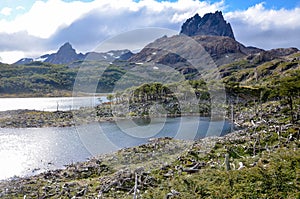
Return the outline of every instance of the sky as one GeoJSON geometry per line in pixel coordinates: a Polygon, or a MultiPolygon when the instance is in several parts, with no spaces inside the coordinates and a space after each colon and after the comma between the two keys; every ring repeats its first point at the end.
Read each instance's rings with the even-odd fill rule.
{"type": "Polygon", "coordinates": [[[154,27],[170,29],[179,32],[182,24],[188,18],[192,17],[197,13],[201,16],[209,12],[222,11],[226,21],[230,23],[234,32],[236,40],[247,46],[253,46],[266,49],[285,47],[296,47],[300,49],[300,0],[178,0],[40,0],[36,1],[30,0],[0,0],[0,62],[7,63],[12,63],[24,57],[37,57],[44,54],[54,52],[65,42],[70,42],[78,52],[84,52],[93,51],[99,43],[107,39],[128,31],[145,28],[154,27]]]}

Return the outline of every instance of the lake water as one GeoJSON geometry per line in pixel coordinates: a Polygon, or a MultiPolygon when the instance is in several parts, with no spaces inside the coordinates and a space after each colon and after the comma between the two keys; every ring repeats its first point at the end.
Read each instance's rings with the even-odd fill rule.
{"type": "Polygon", "coordinates": [[[98,105],[102,102],[107,102],[107,100],[105,96],[101,97],[60,97],[38,98],[0,98],[0,111],[14,110],[23,109],[35,110],[46,111],[56,111],[57,109],[61,111],[64,111],[72,109],[78,109],[81,107],[93,107],[98,105]]]}
{"type": "Polygon", "coordinates": [[[148,142],[149,138],[158,137],[172,137],[180,139],[198,139],[207,136],[217,136],[227,134],[230,130],[230,123],[222,121],[211,121],[207,118],[191,117],[182,117],[180,118],[158,118],[154,119],[150,122],[140,121],[123,120],[115,122],[110,122],[96,123],[74,127],[56,128],[38,128],[14,129],[0,128],[0,179],[6,179],[15,176],[24,176],[39,173],[51,169],[61,168],[65,165],[74,162],[83,161],[95,155],[112,152],[121,148],[139,145],[148,142]]]}

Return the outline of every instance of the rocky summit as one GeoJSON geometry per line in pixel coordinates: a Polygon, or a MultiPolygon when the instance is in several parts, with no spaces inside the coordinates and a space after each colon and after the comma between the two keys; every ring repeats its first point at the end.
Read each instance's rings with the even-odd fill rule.
{"type": "Polygon", "coordinates": [[[46,62],[57,64],[64,64],[72,62],[78,60],[82,60],[84,57],[85,56],[81,53],[77,54],[75,50],[71,45],[69,42],[68,42],[59,48],[58,52],[53,54],[49,55],[45,61],[46,62]]]}
{"type": "Polygon", "coordinates": [[[202,35],[219,36],[227,36],[232,38],[235,39],[232,29],[230,24],[225,21],[221,11],[217,11],[214,13],[209,13],[205,14],[202,18],[197,14],[191,18],[187,19],[185,23],[182,26],[180,33],[183,34],[190,36],[202,35]]]}

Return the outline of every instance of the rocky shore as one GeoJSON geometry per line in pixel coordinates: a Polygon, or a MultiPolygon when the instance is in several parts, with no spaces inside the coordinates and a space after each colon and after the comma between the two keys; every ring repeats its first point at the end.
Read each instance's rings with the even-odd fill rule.
{"type": "Polygon", "coordinates": [[[112,121],[113,118],[111,116],[101,117],[96,116],[94,109],[79,109],[81,110],[65,111],[58,111],[50,112],[46,111],[28,110],[20,110],[6,111],[0,112],[0,128],[33,128],[54,127],[66,127],[75,126],[75,124],[84,124],[97,121],[112,121]]]}
{"type": "Polygon", "coordinates": [[[70,126],[74,125],[73,116],[72,112],[68,111],[44,112],[46,111],[24,110],[16,110],[12,111],[8,111],[0,112],[0,127],[3,128],[30,128],[51,127],[61,127],[70,126]]]}
{"type": "MultiPolygon", "coordinates": [[[[20,110],[4,111],[0,112],[0,128],[32,128],[55,127],[68,127],[78,125],[86,124],[94,122],[100,122],[120,120],[127,119],[135,119],[155,117],[172,117],[195,116],[199,116],[199,114],[193,113],[184,114],[184,113],[179,114],[163,115],[154,115],[148,116],[130,115],[113,114],[107,107],[104,113],[102,109],[81,108],[80,110],[64,111],[56,111],[52,112],[48,111],[26,110],[20,110]]],[[[219,117],[215,119],[220,119],[219,117]]]]}
{"type": "Polygon", "coordinates": [[[146,144],[139,146],[120,150],[114,153],[95,157],[85,162],[71,164],[60,170],[50,170],[39,175],[22,178],[18,178],[0,182],[0,198],[105,198],[244,198],[295,198],[299,197],[300,150],[300,129],[299,120],[292,124],[276,103],[264,103],[260,112],[253,106],[241,107],[240,113],[236,111],[235,120],[244,128],[222,137],[212,137],[194,141],[175,140],[171,138],[164,138],[152,139],[146,144]]]}

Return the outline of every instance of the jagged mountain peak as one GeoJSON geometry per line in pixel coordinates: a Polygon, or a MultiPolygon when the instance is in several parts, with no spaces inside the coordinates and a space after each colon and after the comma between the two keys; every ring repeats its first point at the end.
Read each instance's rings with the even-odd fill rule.
{"type": "Polygon", "coordinates": [[[58,52],[65,51],[71,51],[75,53],[77,52],[75,50],[69,42],[67,42],[65,43],[59,48],[58,52]]]}
{"type": "Polygon", "coordinates": [[[226,22],[221,11],[217,11],[214,13],[208,13],[206,14],[202,17],[201,18],[197,12],[193,17],[192,17],[186,20],[186,21],[182,26],[180,33],[183,34],[190,36],[202,35],[221,36],[226,36],[235,39],[230,23],[226,22]]]}
{"type": "Polygon", "coordinates": [[[76,51],[68,41],[61,46],[57,52],[50,55],[48,57],[45,61],[46,62],[57,64],[65,64],[70,63],[75,61],[84,59],[84,55],[80,53],[78,54],[77,55],[76,51]]]}

